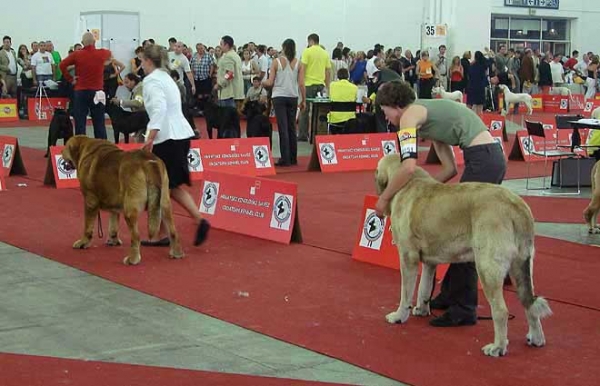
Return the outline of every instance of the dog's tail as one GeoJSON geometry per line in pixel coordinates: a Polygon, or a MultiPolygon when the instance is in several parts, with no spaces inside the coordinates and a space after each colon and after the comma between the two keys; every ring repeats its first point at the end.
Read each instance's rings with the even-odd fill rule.
{"type": "Polygon", "coordinates": [[[515,259],[511,268],[511,274],[516,282],[517,294],[521,303],[533,318],[543,318],[551,315],[552,312],[546,299],[535,295],[533,281],[533,258],[535,249],[533,244],[533,240],[528,240],[526,247],[527,251],[518,251],[526,253],[525,259],[515,259]]]}
{"type": "MultiPolygon", "coordinates": [[[[164,166],[162,165],[160,160],[150,160],[146,162],[147,190],[148,227],[148,232],[151,239],[155,238],[159,233],[162,216],[161,209],[161,201],[164,189],[163,176],[165,176],[167,172],[163,172],[164,166]]],[[[166,194],[169,194],[168,189],[168,180],[167,185],[166,194]]]]}

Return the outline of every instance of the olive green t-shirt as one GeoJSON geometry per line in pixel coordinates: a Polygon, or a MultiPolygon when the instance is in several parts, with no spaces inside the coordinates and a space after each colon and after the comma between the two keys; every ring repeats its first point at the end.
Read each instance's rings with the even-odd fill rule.
{"type": "Polygon", "coordinates": [[[465,105],[451,100],[441,99],[426,100],[420,99],[414,102],[415,105],[419,105],[425,107],[427,111],[427,118],[425,123],[421,125],[417,132],[417,137],[438,141],[453,146],[458,146],[462,149],[468,147],[475,137],[482,132],[487,131],[487,128],[479,116],[465,105]]]}

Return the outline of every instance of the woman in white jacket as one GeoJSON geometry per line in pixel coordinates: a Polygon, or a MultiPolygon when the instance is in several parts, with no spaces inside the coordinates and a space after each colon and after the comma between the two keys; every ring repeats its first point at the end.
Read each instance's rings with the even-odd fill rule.
{"type": "MultiPolygon", "coordinates": [[[[167,71],[166,65],[168,61],[166,50],[157,45],[150,45],[144,49],[141,63],[145,74],[143,93],[145,107],[149,117],[144,148],[151,151],[165,163],[169,180],[169,185],[171,197],[185,208],[195,220],[198,225],[195,236],[194,245],[199,245],[205,240],[210,227],[208,221],[202,218],[191,195],[181,186],[185,184],[191,185],[187,156],[190,148],[190,142],[194,135],[192,128],[182,113],[180,93],[178,87],[167,71]]],[[[158,238],[154,240],[142,241],[142,245],[151,246],[169,246],[168,230],[163,224],[158,238]]]]}

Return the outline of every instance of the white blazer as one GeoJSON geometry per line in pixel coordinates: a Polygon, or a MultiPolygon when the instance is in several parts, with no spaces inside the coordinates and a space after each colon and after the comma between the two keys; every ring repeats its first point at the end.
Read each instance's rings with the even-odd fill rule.
{"type": "Polygon", "coordinates": [[[143,94],[144,104],[149,117],[148,130],[158,129],[159,130],[155,138],[154,143],[159,144],[168,140],[178,140],[190,138],[194,136],[193,130],[183,114],[181,104],[181,95],[178,87],[175,82],[166,71],[159,69],[155,69],[152,73],[146,76],[143,81],[143,94]]]}

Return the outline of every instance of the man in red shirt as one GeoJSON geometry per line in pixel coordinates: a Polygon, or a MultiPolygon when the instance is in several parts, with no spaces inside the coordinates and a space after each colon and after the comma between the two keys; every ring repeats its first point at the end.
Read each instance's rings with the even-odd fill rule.
{"type": "Polygon", "coordinates": [[[563,67],[566,69],[570,70],[574,70],[575,65],[578,63],[578,58],[579,52],[576,50],[572,52],[572,56],[565,62],[563,67]]]}
{"type": "Polygon", "coordinates": [[[94,134],[95,138],[107,139],[105,123],[105,111],[106,97],[103,91],[103,76],[105,64],[109,61],[112,55],[108,49],[95,49],[95,40],[92,34],[88,32],[82,36],[83,49],[73,52],[66,58],[60,62],[59,67],[66,81],[71,82],[74,86],[73,99],[73,114],[75,122],[75,130],[76,134],[86,134],[86,120],[89,111],[91,115],[94,129],[94,134]],[[75,65],[75,70],[76,76],[73,78],[67,69],[71,65],[75,65]]]}

